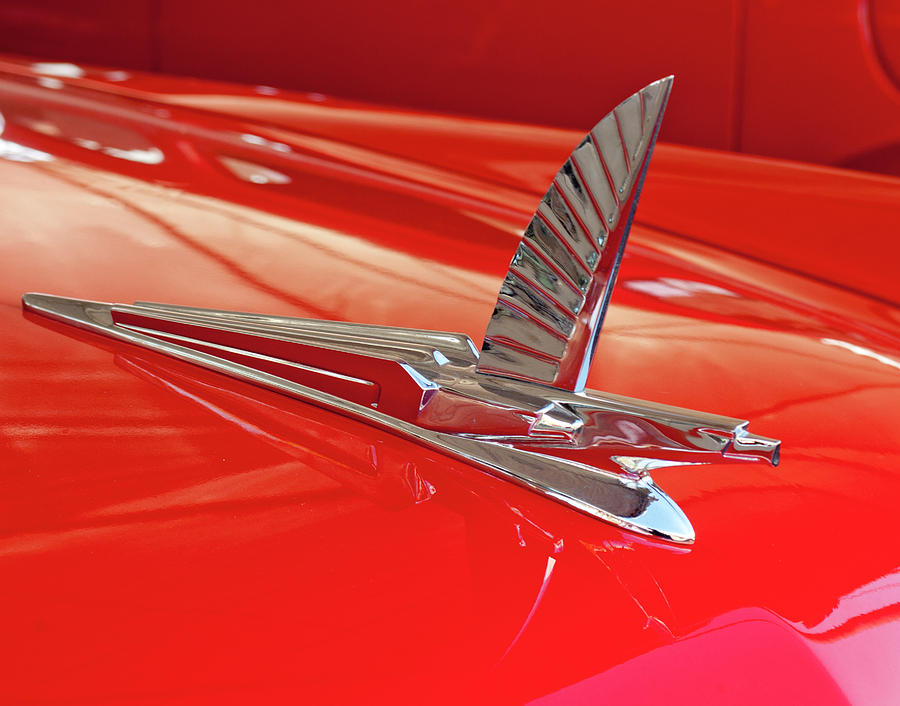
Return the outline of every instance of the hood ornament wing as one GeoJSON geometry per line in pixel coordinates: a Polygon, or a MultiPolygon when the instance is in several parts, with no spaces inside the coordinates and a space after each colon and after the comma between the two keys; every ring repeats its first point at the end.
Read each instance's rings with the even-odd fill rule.
{"type": "Polygon", "coordinates": [[[539,205],[512,260],[487,330],[477,369],[481,372],[538,382],[573,391],[583,391],[598,336],[673,80],[669,77],[652,83],[627,99],[601,120],[586,136],[562,166],[539,205]]]}
{"type": "Polygon", "coordinates": [[[598,123],[563,166],[539,207],[509,267],[480,355],[470,338],[461,334],[292,318],[139,302],[130,306],[30,293],[23,296],[24,307],[50,318],[211,369],[357,418],[455,456],[622,528],[682,543],[693,542],[694,530],[681,509],[654,483],[648,471],[667,465],[701,463],[710,456],[777,461],[780,442],[748,433],[745,421],[582,389],[672,81],[671,77],[655,82],[625,101],[598,123]]]}

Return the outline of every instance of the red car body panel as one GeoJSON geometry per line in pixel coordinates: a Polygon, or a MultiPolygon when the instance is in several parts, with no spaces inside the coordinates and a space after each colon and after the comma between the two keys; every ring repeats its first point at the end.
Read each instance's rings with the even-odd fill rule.
{"type": "Polygon", "coordinates": [[[669,108],[661,138],[679,143],[900,174],[900,10],[897,0],[750,0],[617,3],[542,3],[526,0],[513,5],[462,0],[449,4],[396,0],[388,6],[354,0],[316,4],[257,0],[250,9],[245,2],[202,0],[144,0],[125,4],[99,0],[8,0],[0,8],[0,50],[60,61],[113,63],[118,66],[328,93],[363,100],[584,129],[635,88],[667,74],[677,74],[679,97],[669,108]]]}
{"type": "Polygon", "coordinates": [[[656,151],[588,387],[751,419],[754,431],[784,441],[781,466],[732,462],[659,469],[652,475],[692,519],[698,541],[683,548],[629,534],[403,439],[260,388],[22,313],[17,299],[27,290],[111,301],[142,300],[464,332],[479,342],[519,233],[556,168],[580,136],[567,131],[406,112],[295,94],[259,95],[251,89],[151,76],[51,78],[9,59],[0,66],[2,249],[0,600],[2,696],[5,703],[580,703],[604,699],[624,703],[894,704],[900,695],[900,539],[896,517],[900,340],[896,261],[898,180],[659,145],[656,151]]]}

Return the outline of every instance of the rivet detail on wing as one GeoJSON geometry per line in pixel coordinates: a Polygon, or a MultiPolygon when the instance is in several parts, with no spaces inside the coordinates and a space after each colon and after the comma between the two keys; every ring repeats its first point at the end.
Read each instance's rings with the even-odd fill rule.
{"type": "Polygon", "coordinates": [[[486,333],[477,372],[526,380],[574,391],[585,389],[587,374],[643,180],[672,84],[671,77],[653,83],[625,100],[592,129],[562,166],[538,207],[511,262],[486,333]]]}

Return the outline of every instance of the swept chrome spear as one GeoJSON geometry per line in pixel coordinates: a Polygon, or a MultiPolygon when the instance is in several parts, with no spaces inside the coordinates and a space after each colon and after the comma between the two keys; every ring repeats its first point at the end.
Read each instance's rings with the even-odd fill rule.
{"type": "Polygon", "coordinates": [[[25,308],[65,323],[164,354],[340,412],[436,448],[622,528],[686,544],[694,540],[694,530],[682,510],[653,482],[648,470],[710,455],[778,462],[780,442],[748,433],[747,422],[583,389],[672,82],[670,77],[654,82],[621,103],[588,133],[559,171],[530,222],[503,281],[480,354],[469,337],[462,334],[272,316],[148,303],[123,305],[29,293],[22,296],[25,308]],[[676,454],[681,460],[656,458],[676,454]]]}

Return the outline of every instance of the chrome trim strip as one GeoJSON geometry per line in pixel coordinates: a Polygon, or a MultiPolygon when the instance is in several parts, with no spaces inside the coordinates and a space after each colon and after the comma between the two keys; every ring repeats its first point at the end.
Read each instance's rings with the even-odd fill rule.
{"type": "Polygon", "coordinates": [[[523,244],[518,250],[510,266],[510,272],[515,274],[521,279],[528,282],[554,304],[574,317],[578,312],[582,303],[581,292],[574,288],[560,276],[527,244],[523,244]]]}

